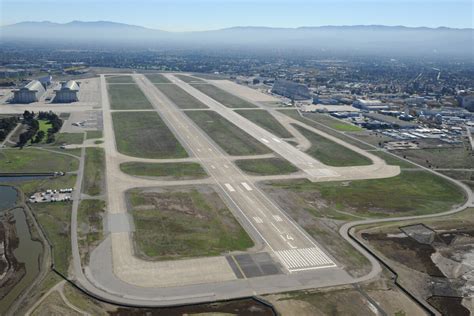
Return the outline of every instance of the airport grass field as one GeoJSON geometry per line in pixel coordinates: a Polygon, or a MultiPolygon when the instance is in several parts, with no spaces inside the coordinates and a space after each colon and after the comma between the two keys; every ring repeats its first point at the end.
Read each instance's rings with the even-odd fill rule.
{"type": "Polygon", "coordinates": [[[65,144],[82,144],[84,139],[84,134],[82,133],[59,133],[55,135],[56,137],[54,144],[55,145],[57,146],[65,144]]]}
{"type": "Polygon", "coordinates": [[[399,175],[393,178],[349,181],[340,181],[313,183],[307,180],[293,180],[267,183],[265,186],[269,191],[276,190],[280,192],[282,198],[294,202],[293,207],[300,207],[311,210],[312,215],[319,217],[328,217],[344,219],[348,213],[364,217],[392,217],[412,215],[422,215],[442,212],[463,203],[465,199],[464,193],[452,182],[426,171],[404,171],[399,175]]]}
{"type": "Polygon", "coordinates": [[[339,132],[320,122],[317,122],[309,118],[301,116],[296,109],[279,109],[278,111],[294,119],[306,124],[310,126],[318,129],[330,135],[338,138],[348,143],[358,147],[362,149],[367,150],[374,149],[370,146],[339,132]]]}
{"type": "Polygon", "coordinates": [[[121,76],[106,76],[106,82],[110,84],[119,83],[124,83],[131,84],[135,83],[132,77],[133,76],[123,75],[121,76]]]}
{"type": "Polygon", "coordinates": [[[205,81],[199,78],[192,76],[185,75],[179,74],[174,75],[181,80],[187,83],[191,83],[195,82],[204,83],[205,81]]]}
{"type": "Polygon", "coordinates": [[[318,122],[339,131],[346,132],[354,132],[361,131],[364,130],[360,127],[345,122],[334,118],[326,114],[314,113],[305,113],[304,116],[316,122],[318,122]]]}
{"type": "Polygon", "coordinates": [[[78,214],[78,236],[82,258],[83,262],[87,260],[91,252],[103,238],[102,219],[106,205],[105,201],[92,199],[80,201],[77,216],[78,214]]]}
{"type": "Polygon", "coordinates": [[[270,149],[229,121],[214,111],[187,111],[186,114],[202,129],[225,151],[230,155],[253,155],[271,153],[270,149]]]}
{"type": "Polygon", "coordinates": [[[0,152],[0,172],[32,172],[36,173],[61,171],[65,172],[77,170],[79,166],[79,161],[76,159],[67,155],[44,150],[30,148],[20,149],[15,148],[13,149],[5,149],[0,152]]]}
{"type": "Polygon", "coordinates": [[[253,104],[236,96],[225,91],[211,84],[192,84],[192,86],[225,106],[231,108],[255,108],[257,107],[253,104]]]}
{"type": "Polygon", "coordinates": [[[83,192],[89,195],[93,196],[102,194],[105,180],[105,154],[103,148],[96,148],[92,147],[86,149],[84,172],[83,182],[82,186],[83,192]]]}
{"type": "Polygon", "coordinates": [[[127,196],[131,206],[131,211],[135,225],[134,239],[137,255],[153,260],[167,260],[193,257],[214,256],[231,251],[245,250],[253,246],[252,241],[217,194],[211,187],[200,186],[196,187],[163,188],[155,192],[142,192],[138,190],[128,191],[127,196]]]}
{"type": "Polygon", "coordinates": [[[277,136],[283,138],[290,138],[294,136],[281,124],[266,110],[236,110],[236,112],[244,117],[277,136]]]}
{"type": "Polygon", "coordinates": [[[171,83],[171,81],[166,78],[166,77],[161,74],[146,74],[148,75],[144,75],[150,80],[150,82],[159,84],[164,83],[171,83]]]}
{"type": "Polygon", "coordinates": [[[188,156],[187,153],[157,113],[153,112],[114,112],[112,115],[115,134],[118,151],[124,154],[136,157],[149,158],[183,158],[188,156]]]}
{"type": "Polygon", "coordinates": [[[463,147],[454,147],[450,148],[447,147],[443,148],[431,148],[411,150],[403,150],[395,151],[398,155],[405,156],[410,160],[426,167],[457,169],[470,169],[474,168],[474,155],[463,147]]]}
{"type": "Polygon", "coordinates": [[[204,108],[208,108],[207,106],[198,100],[176,85],[172,84],[167,85],[156,85],[156,87],[181,109],[191,109],[204,108]]]}
{"type": "Polygon", "coordinates": [[[345,147],[334,142],[299,125],[292,124],[302,135],[310,141],[312,145],[306,152],[316,159],[329,166],[354,166],[369,165],[373,162],[368,158],[345,147]]]}
{"type": "Polygon", "coordinates": [[[236,160],[235,163],[238,167],[246,173],[253,175],[277,175],[290,174],[298,171],[298,168],[286,160],[281,158],[265,158],[263,159],[248,159],[236,160]]]}
{"type": "Polygon", "coordinates": [[[153,163],[131,162],[121,163],[120,168],[123,172],[131,175],[149,177],[166,177],[174,180],[195,179],[204,178],[208,176],[202,167],[197,163],[190,163],[186,162],[178,163],[153,163]]]}
{"type": "Polygon", "coordinates": [[[111,108],[115,110],[138,109],[153,109],[151,104],[136,84],[119,84],[113,85],[113,84],[108,86],[108,90],[110,101],[111,108]]]}
{"type": "Polygon", "coordinates": [[[54,203],[39,203],[30,205],[39,223],[45,232],[53,248],[53,262],[56,269],[65,275],[67,275],[68,268],[71,256],[71,243],[70,234],[71,212],[72,203],[68,202],[56,202],[54,203]]]}
{"type": "Polygon", "coordinates": [[[91,139],[102,138],[103,136],[103,132],[100,130],[96,130],[98,131],[86,131],[86,139],[91,139]]]}

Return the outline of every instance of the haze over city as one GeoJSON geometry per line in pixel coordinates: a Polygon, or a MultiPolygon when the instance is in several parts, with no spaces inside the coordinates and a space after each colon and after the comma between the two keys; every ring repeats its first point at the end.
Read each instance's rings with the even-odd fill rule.
{"type": "Polygon", "coordinates": [[[197,315],[268,316],[425,315],[472,316],[474,312],[474,41],[472,1],[409,0],[228,0],[94,0],[70,1],[48,0],[0,0],[0,316],[33,315],[176,316],[197,315]]]}

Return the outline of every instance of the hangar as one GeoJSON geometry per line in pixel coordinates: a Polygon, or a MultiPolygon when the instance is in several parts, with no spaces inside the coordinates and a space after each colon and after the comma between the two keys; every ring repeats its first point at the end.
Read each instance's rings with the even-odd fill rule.
{"type": "Polygon", "coordinates": [[[56,90],[56,95],[54,99],[55,104],[56,103],[66,103],[77,102],[78,98],[77,94],[79,91],[79,86],[77,82],[72,80],[69,81],[61,83],[61,86],[59,90],[56,90]]]}
{"type": "Polygon", "coordinates": [[[45,89],[43,85],[37,80],[32,80],[32,81],[22,88],[18,89],[19,90],[14,91],[14,94],[13,103],[28,103],[37,102],[41,96],[45,93],[45,89]]]}

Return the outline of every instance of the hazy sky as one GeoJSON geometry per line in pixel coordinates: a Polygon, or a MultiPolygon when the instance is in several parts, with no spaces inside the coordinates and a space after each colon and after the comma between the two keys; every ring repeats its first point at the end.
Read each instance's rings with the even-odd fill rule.
{"type": "Polygon", "coordinates": [[[1,26],[23,21],[39,21],[68,22],[72,20],[94,21],[103,20],[133,24],[172,31],[214,29],[235,26],[253,26],[296,27],[301,26],[375,24],[415,26],[473,28],[473,0],[294,0],[96,0],[0,0],[1,26]]]}

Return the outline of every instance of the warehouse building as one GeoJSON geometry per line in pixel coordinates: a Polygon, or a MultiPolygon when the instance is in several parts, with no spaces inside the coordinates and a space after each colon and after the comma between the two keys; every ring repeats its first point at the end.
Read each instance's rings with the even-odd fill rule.
{"type": "Polygon", "coordinates": [[[280,95],[296,101],[312,99],[308,88],[304,85],[296,83],[291,81],[285,80],[280,79],[275,82],[272,89],[272,93],[280,95]]]}
{"type": "Polygon", "coordinates": [[[19,90],[14,91],[13,103],[28,103],[37,102],[45,92],[45,89],[43,85],[37,80],[32,80],[32,81],[22,88],[18,89],[19,90]]]}
{"type": "Polygon", "coordinates": [[[77,102],[78,98],[79,86],[76,81],[71,80],[66,82],[61,83],[61,86],[59,90],[56,90],[56,95],[54,99],[55,104],[56,103],[66,103],[77,102]]]}

